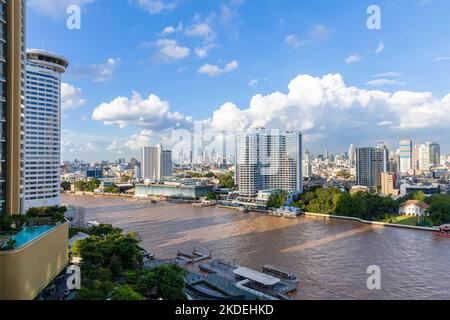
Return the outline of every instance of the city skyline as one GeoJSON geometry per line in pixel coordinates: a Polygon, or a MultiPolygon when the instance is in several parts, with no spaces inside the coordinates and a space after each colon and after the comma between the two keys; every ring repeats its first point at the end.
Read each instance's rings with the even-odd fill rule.
{"type": "Polygon", "coordinates": [[[449,88],[450,76],[444,71],[450,62],[450,47],[443,40],[448,32],[440,16],[447,12],[450,5],[445,1],[416,1],[405,3],[378,2],[382,13],[382,30],[369,30],[366,25],[368,1],[343,3],[336,1],[282,4],[231,0],[218,3],[184,1],[160,2],[167,6],[149,6],[153,2],[95,0],[91,1],[60,1],[58,5],[47,5],[47,1],[28,1],[28,18],[35,27],[29,30],[28,47],[44,49],[65,56],[73,62],[63,79],[62,160],[71,160],[76,158],[88,161],[117,158],[124,155],[138,157],[141,146],[161,143],[171,149],[171,129],[192,127],[192,121],[201,121],[207,130],[249,129],[258,126],[283,129],[295,128],[303,133],[305,148],[316,153],[326,149],[335,154],[346,150],[351,143],[356,146],[375,145],[377,140],[384,140],[394,147],[403,136],[412,139],[414,144],[436,141],[441,144],[443,153],[450,153],[450,145],[444,131],[448,128],[450,109],[449,88]],[[81,5],[81,30],[66,29],[67,4],[81,5]],[[443,30],[439,36],[432,30],[443,30]],[[96,50],[80,49],[94,46],[96,50]],[[354,37],[361,40],[355,45],[354,37]]]}

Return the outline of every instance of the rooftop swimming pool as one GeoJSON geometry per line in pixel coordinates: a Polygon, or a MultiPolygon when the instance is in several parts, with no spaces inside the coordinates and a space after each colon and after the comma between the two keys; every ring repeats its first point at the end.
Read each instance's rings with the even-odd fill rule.
{"type": "Polygon", "coordinates": [[[47,233],[51,230],[55,228],[55,226],[48,225],[46,226],[26,227],[14,236],[11,238],[16,241],[16,248],[20,248],[24,246],[28,243],[38,238],[47,233]]]}

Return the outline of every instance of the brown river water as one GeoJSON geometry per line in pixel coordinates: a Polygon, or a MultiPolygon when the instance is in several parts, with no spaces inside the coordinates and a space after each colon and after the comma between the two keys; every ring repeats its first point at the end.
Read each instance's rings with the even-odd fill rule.
{"type": "Polygon", "coordinates": [[[316,219],[301,217],[297,219],[278,218],[255,213],[245,214],[218,208],[194,208],[190,205],[164,203],[152,204],[146,201],[113,197],[93,196],[77,196],[64,194],[62,198],[63,203],[86,207],[86,221],[93,220],[112,224],[127,231],[137,231],[143,240],[142,246],[156,254],[157,258],[166,259],[174,258],[178,251],[192,251],[194,247],[205,253],[211,251],[213,258],[222,258],[259,271],[265,263],[283,267],[296,274],[301,280],[296,299],[305,299],[450,299],[450,240],[434,236],[429,232],[386,227],[371,226],[349,221],[316,219]],[[379,266],[381,270],[381,290],[368,290],[367,285],[367,268],[373,265],[379,266]]]}

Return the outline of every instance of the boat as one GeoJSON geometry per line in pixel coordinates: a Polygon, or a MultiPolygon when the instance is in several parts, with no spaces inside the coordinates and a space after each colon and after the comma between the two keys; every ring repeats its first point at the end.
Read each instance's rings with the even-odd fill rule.
{"type": "Polygon", "coordinates": [[[435,235],[441,237],[450,239],[450,224],[446,224],[448,225],[444,225],[440,227],[439,228],[439,229],[432,233],[435,235]]]}
{"type": "Polygon", "coordinates": [[[239,207],[237,210],[242,213],[248,213],[251,211],[247,208],[243,207],[239,207]]]}
{"type": "Polygon", "coordinates": [[[267,265],[263,266],[263,273],[274,277],[278,278],[283,281],[294,284],[298,284],[299,283],[299,279],[292,273],[283,268],[277,267],[270,265],[267,265]]]}

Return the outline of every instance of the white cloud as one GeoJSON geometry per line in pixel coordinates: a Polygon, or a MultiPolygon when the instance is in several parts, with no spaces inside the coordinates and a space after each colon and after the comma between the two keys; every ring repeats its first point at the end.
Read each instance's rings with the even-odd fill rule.
{"type": "Polygon", "coordinates": [[[125,147],[131,150],[135,150],[136,151],[142,149],[140,148],[151,146],[151,142],[153,134],[154,133],[150,130],[143,130],[138,133],[134,135],[125,143],[125,147]]]}
{"type": "Polygon", "coordinates": [[[345,60],[345,63],[348,64],[352,64],[358,62],[362,60],[362,56],[361,55],[357,53],[358,54],[352,54],[348,56],[345,60]]]}
{"type": "Polygon", "coordinates": [[[402,77],[403,74],[399,72],[389,71],[391,72],[386,72],[373,75],[374,78],[397,78],[402,77]]]}
{"type": "Polygon", "coordinates": [[[378,45],[377,49],[376,50],[376,54],[381,54],[384,50],[385,49],[385,45],[383,41],[381,41],[378,45]]]}
{"type": "Polygon", "coordinates": [[[213,16],[208,17],[204,20],[203,21],[199,15],[198,15],[194,17],[194,23],[190,26],[186,28],[185,33],[188,36],[193,37],[197,37],[202,38],[205,42],[209,42],[213,41],[216,37],[216,34],[214,30],[211,25],[211,22],[213,18],[213,16]]]}
{"type": "Polygon", "coordinates": [[[202,47],[196,47],[195,50],[196,55],[200,58],[204,58],[208,56],[209,52],[213,49],[217,47],[218,46],[213,44],[209,44],[202,47]]]}
{"type": "Polygon", "coordinates": [[[97,82],[104,82],[112,78],[116,69],[122,62],[120,58],[109,58],[105,63],[99,64],[94,64],[86,66],[80,67],[75,67],[73,71],[74,75],[84,76],[88,76],[92,81],[97,82]]]}
{"type": "Polygon", "coordinates": [[[201,67],[198,71],[198,73],[203,74],[207,74],[210,76],[218,76],[227,73],[231,72],[238,68],[239,64],[237,60],[233,60],[232,62],[228,63],[225,67],[221,68],[220,67],[216,65],[206,64],[201,67]]]}
{"type": "Polygon", "coordinates": [[[71,5],[76,5],[83,6],[83,5],[95,2],[95,0],[29,0],[26,2],[28,7],[37,12],[44,15],[49,16],[53,18],[58,18],[65,19],[67,16],[66,12],[67,8],[71,5]]]}
{"type": "Polygon", "coordinates": [[[177,4],[173,3],[169,3],[162,0],[132,0],[129,2],[137,2],[140,7],[148,12],[152,15],[155,15],[160,13],[164,11],[171,11],[175,9],[177,4]]]}
{"type": "Polygon", "coordinates": [[[145,99],[137,92],[133,92],[131,99],[127,97],[118,97],[107,103],[103,103],[95,108],[92,115],[92,120],[101,121],[106,125],[116,125],[122,128],[129,126],[136,126],[149,129],[159,130],[170,127],[180,127],[188,123],[190,119],[185,117],[177,112],[170,112],[170,107],[169,102],[161,100],[158,96],[152,94],[145,99]]]}
{"type": "Polygon", "coordinates": [[[304,42],[302,41],[296,36],[292,34],[290,35],[288,35],[285,40],[286,44],[294,48],[299,48],[297,47],[303,46],[304,42]]]}
{"type": "Polygon", "coordinates": [[[181,23],[179,23],[177,27],[171,26],[173,25],[165,27],[161,33],[158,35],[162,36],[166,36],[177,32],[181,32],[183,29],[183,24],[181,23]]]}
{"type": "Polygon", "coordinates": [[[259,83],[259,79],[254,79],[250,80],[250,81],[248,85],[252,87],[257,85],[259,83]]]}
{"type": "Polygon", "coordinates": [[[277,128],[285,128],[291,125],[304,132],[310,134],[322,132],[321,128],[325,128],[330,135],[346,132],[344,128],[355,130],[359,128],[364,128],[364,132],[369,132],[370,123],[387,126],[386,118],[392,119],[389,127],[393,129],[405,129],[450,127],[450,94],[441,100],[435,99],[431,93],[421,92],[398,91],[394,93],[372,90],[367,90],[346,86],[340,74],[330,74],[320,78],[313,77],[308,75],[300,75],[290,82],[288,93],[275,92],[268,95],[256,95],[251,99],[249,107],[242,110],[230,101],[214,112],[211,124],[215,129],[235,131],[237,127],[245,130],[256,127],[277,128]]]}
{"type": "Polygon", "coordinates": [[[158,49],[158,58],[159,58],[167,62],[171,62],[179,60],[188,57],[190,53],[190,49],[189,48],[178,45],[177,41],[172,39],[160,39],[153,43],[158,49]]]}
{"type": "Polygon", "coordinates": [[[61,86],[61,106],[63,110],[71,109],[75,109],[84,106],[86,101],[85,100],[82,96],[82,90],[70,84],[66,83],[62,83],[61,86]]]}
{"type": "Polygon", "coordinates": [[[396,80],[390,79],[377,79],[365,83],[367,85],[375,87],[379,87],[387,85],[398,85],[400,86],[407,85],[407,82],[403,81],[396,80]]]}

